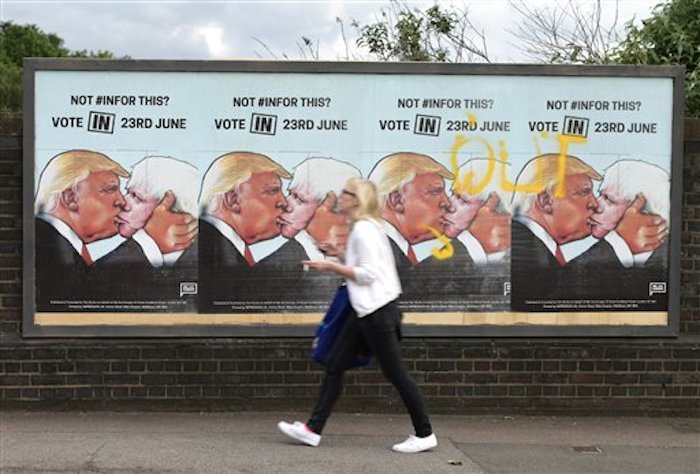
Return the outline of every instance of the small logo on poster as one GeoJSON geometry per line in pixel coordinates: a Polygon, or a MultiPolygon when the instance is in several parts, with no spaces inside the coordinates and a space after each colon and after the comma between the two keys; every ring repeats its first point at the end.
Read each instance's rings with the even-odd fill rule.
{"type": "Polygon", "coordinates": [[[589,119],[579,117],[565,116],[563,123],[563,134],[570,136],[587,137],[589,123],[589,119]]]}
{"type": "Polygon", "coordinates": [[[270,135],[275,135],[276,129],[277,116],[273,115],[259,114],[254,113],[251,115],[250,132],[251,133],[270,135]]]}
{"type": "Polygon", "coordinates": [[[503,295],[506,296],[510,295],[511,293],[511,282],[505,282],[503,288],[503,295]]]}
{"type": "Polygon", "coordinates": [[[652,296],[654,294],[665,294],[667,291],[667,287],[666,282],[650,282],[649,285],[649,296],[652,296]]]}
{"type": "Polygon", "coordinates": [[[88,127],[88,131],[101,133],[105,133],[112,134],[114,129],[115,119],[115,114],[108,113],[96,112],[91,111],[89,114],[88,127]]]}
{"type": "Polygon", "coordinates": [[[441,118],[437,116],[430,116],[417,114],[415,119],[414,130],[414,134],[422,135],[435,136],[439,136],[441,118]]]}
{"type": "Polygon", "coordinates": [[[181,282],[180,285],[180,298],[184,295],[196,295],[198,291],[198,286],[196,282],[181,282]]]}

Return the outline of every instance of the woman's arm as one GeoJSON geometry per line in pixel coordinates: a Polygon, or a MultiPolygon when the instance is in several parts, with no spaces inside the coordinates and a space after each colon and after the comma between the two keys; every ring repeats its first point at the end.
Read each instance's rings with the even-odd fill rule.
{"type": "Polygon", "coordinates": [[[303,261],[302,263],[318,271],[325,272],[332,272],[343,276],[361,285],[368,285],[376,279],[376,270],[380,263],[379,249],[381,244],[378,240],[381,236],[375,224],[368,221],[358,221],[353,228],[350,240],[352,242],[353,260],[354,265],[350,266],[335,262],[324,260],[303,261]]]}
{"type": "Polygon", "coordinates": [[[355,280],[355,273],[354,268],[337,262],[325,260],[306,260],[301,263],[320,272],[330,272],[338,274],[348,279],[355,280]]]}

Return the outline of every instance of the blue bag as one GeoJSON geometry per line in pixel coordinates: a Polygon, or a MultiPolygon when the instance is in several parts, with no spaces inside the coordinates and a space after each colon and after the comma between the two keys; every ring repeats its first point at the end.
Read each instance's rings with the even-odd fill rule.
{"type": "MultiPolygon", "coordinates": [[[[354,317],[350,304],[348,292],[346,285],[340,285],[323,319],[317,329],[315,337],[312,344],[312,351],[311,356],[313,360],[323,365],[326,365],[326,361],[345,322],[347,317],[354,317]]],[[[351,362],[349,368],[359,367],[368,365],[371,361],[371,357],[360,354],[357,354],[351,362]]]]}

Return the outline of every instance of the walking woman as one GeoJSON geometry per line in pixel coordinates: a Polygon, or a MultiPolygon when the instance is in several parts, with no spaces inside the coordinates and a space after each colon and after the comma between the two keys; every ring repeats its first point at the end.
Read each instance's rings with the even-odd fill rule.
{"type": "Polygon", "coordinates": [[[401,314],[397,304],[401,288],[391,248],[382,226],[379,201],[375,185],[367,180],[353,178],[348,181],[338,201],[339,212],[351,220],[352,228],[348,241],[344,264],[323,260],[302,262],[312,269],[323,272],[333,272],[345,277],[353,313],[347,319],[328,358],[318,400],[307,423],[298,422],[292,423],[280,422],[277,427],[287,435],[307,445],[319,446],[323,429],[342,390],[343,376],[353,357],[364,348],[369,348],[376,359],[383,373],[398,391],[411,417],[415,433],[403,442],[392,446],[394,451],[405,453],[414,453],[428,450],[437,446],[437,439],[433,433],[423,398],[416,383],[411,379],[401,357],[399,345],[401,314]]]}

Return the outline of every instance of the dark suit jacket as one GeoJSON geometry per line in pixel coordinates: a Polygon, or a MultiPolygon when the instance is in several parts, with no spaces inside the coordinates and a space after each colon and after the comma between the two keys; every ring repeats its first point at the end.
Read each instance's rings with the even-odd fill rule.
{"type": "MultiPolygon", "coordinates": [[[[287,285],[293,284],[293,271],[300,272],[302,268],[300,262],[304,257],[289,256],[280,264],[259,262],[251,267],[231,242],[213,226],[204,220],[200,220],[199,238],[200,246],[199,252],[200,260],[200,311],[207,313],[275,312],[299,310],[298,305],[290,306],[291,300],[281,300],[280,295],[288,294],[285,298],[296,297],[285,289],[287,285]]],[[[289,250],[294,255],[295,249],[289,250]]]]}
{"type": "Polygon", "coordinates": [[[401,302],[405,309],[428,311],[506,311],[509,307],[509,300],[503,293],[505,283],[509,278],[509,261],[480,267],[476,265],[463,244],[453,239],[454,254],[448,259],[440,260],[432,256],[412,267],[407,258],[393,241],[391,241],[393,253],[397,262],[397,267],[404,291],[401,298],[401,302]]]}
{"type": "MultiPolygon", "coordinates": [[[[558,300],[564,297],[565,291],[562,279],[564,272],[555,258],[542,241],[535,236],[526,226],[514,220],[512,224],[511,275],[511,308],[515,311],[556,311],[552,308],[547,309],[541,301],[549,301],[558,300]]],[[[562,311],[569,311],[572,309],[562,309],[562,311]]]]}
{"type": "Polygon", "coordinates": [[[212,225],[205,220],[199,219],[199,301],[200,311],[206,313],[221,313],[240,312],[240,308],[233,309],[234,303],[244,301],[251,295],[247,294],[249,287],[248,277],[251,273],[251,269],[245,259],[238,251],[233,244],[212,225]]]}
{"type": "Polygon", "coordinates": [[[335,292],[342,281],[341,277],[331,273],[322,273],[311,270],[305,272],[300,261],[309,259],[302,245],[294,239],[290,239],[276,251],[255,265],[254,273],[266,275],[268,280],[260,279],[260,297],[267,301],[285,303],[291,308],[295,308],[300,311],[321,311],[327,308],[335,292]]]}
{"type": "Polygon", "coordinates": [[[667,262],[668,248],[665,244],[655,251],[643,266],[627,268],[622,266],[611,245],[606,240],[600,240],[588,250],[568,264],[571,268],[573,277],[578,280],[578,295],[582,298],[593,300],[610,300],[610,309],[635,311],[642,310],[653,310],[664,311],[668,309],[668,297],[666,292],[649,296],[649,284],[653,282],[667,282],[668,269],[667,262]],[[635,302],[636,306],[626,308],[620,307],[623,301],[635,302]]]}
{"type": "MultiPolygon", "coordinates": [[[[156,310],[151,303],[147,312],[159,311],[172,312],[197,312],[197,295],[185,294],[180,296],[180,282],[198,282],[198,245],[196,241],[184,252],[172,267],[153,268],[139,244],[134,239],[129,239],[97,262],[92,269],[91,285],[94,289],[94,293],[104,300],[115,301],[131,301],[138,305],[139,300],[147,304],[157,301],[166,303],[164,308],[161,304],[156,310]]],[[[116,310],[133,311],[133,309],[115,307],[116,310]]]]}
{"type": "Polygon", "coordinates": [[[665,270],[661,270],[650,261],[650,267],[625,269],[620,263],[611,246],[603,239],[583,254],[569,262],[561,268],[555,258],[542,242],[523,225],[515,221],[512,225],[512,256],[511,273],[512,289],[511,308],[516,311],[618,311],[661,310],[666,309],[667,301],[665,294],[648,298],[648,283],[652,281],[666,281],[665,270]],[[637,305],[627,306],[623,301],[635,300],[637,305]],[[552,306],[551,302],[561,302],[552,306]]]}
{"type": "Polygon", "coordinates": [[[36,274],[36,312],[58,312],[68,310],[68,306],[65,302],[85,299],[85,293],[84,288],[89,267],[66,239],[48,223],[42,219],[35,218],[35,238],[36,258],[35,262],[36,274]],[[51,300],[55,301],[52,305],[51,300]]]}

